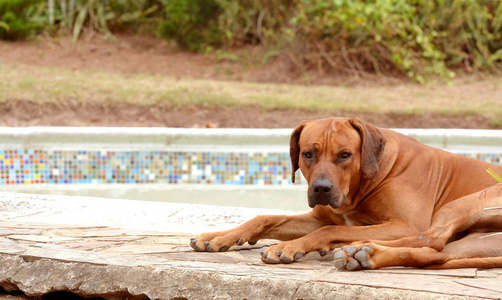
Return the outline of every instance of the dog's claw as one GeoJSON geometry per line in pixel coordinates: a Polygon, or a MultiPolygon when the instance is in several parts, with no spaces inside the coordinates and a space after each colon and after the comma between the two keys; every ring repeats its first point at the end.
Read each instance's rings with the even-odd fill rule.
{"type": "Polygon", "coordinates": [[[264,263],[271,264],[277,264],[281,263],[281,261],[276,259],[272,259],[268,257],[264,258],[266,257],[262,257],[262,259],[261,259],[264,263]]]}
{"type": "Polygon", "coordinates": [[[327,251],[325,250],[321,250],[319,253],[321,257],[323,257],[327,255],[327,251]]]}
{"type": "Polygon", "coordinates": [[[294,259],[295,261],[301,258],[306,254],[302,252],[299,252],[295,254],[294,259]]]}
{"type": "Polygon", "coordinates": [[[248,241],[248,244],[250,245],[254,245],[258,242],[256,241],[248,241]]]}
{"type": "Polygon", "coordinates": [[[244,243],[242,238],[241,238],[237,241],[237,245],[240,246],[244,243]]]}
{"type": "Polygon", "coordinates": [[[200,248],[202,247],[197,246],[197,242],[196,238],[191,238],[190,242],[190,246],[196,251],[198,252],[205,251],[205,247],[200,248]]]}
{"type": "Polygon", "coordinates": [[[205,241],[204,243],[206,247],[205,248],[206,251],[209,252],[217,252],[217,250],[212,247],[211,246],[209,241],[205,241]]]}
{"type": "Polygon", "coordinates": [[[265,252],[261,252],[261,259],[264,263],[271,264],[278,264],[282,262],[279,259],[273,258],[274,255],[269,256],[269,253],[265,252]]]}
{"type": "Polygon", "coordinates": [[[293,262],[293,259],[290,258],[285,256],[280,256],[280,262],[284,264],[289,264],[293,262]]]}

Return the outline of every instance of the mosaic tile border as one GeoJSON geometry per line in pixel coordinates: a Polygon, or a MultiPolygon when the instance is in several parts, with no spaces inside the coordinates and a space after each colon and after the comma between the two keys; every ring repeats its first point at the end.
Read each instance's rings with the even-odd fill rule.
{"type": "MultiPolygon", "coordinates": [[[[0,185],[65,184],[199,184],[222,185],[291,185],[291,169],[289,153],[277,152],[204,152],[137,150],[132,151],[122,150],[56,150],[28,149],[26,150],[0,150],[0,185]]],[[[495,164],[502,165],[502,153],[497,154],[465,153],[463,155],[495,164]]],[[[294,184],[302,184],[306,181],[300,175],[294,184]]]]}
{"type": "Polygon", "coordinates": [[[247,184],[258,185],[290,185],[291,169],[288,153],[266,153],[187,152],[165,151],[107,151],[69,150],[61,151],[28,149],[30,150],[0,150],[0,184],[118,184],[143,184],[147,183],[166,184],[214,184],[237,185],[247,184]]]}

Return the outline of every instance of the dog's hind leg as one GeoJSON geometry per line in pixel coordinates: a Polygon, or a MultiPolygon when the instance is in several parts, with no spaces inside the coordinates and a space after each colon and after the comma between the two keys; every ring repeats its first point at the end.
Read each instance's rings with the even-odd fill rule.
{"type": "Polygon", "coordinates": [[[502,231],[502,184],[497,184],[487,189],[458,199],[446,204],[435,213],[432,220],[430,228],[426,231],[415,236],[405,237],[397,240],[385,241],[377,241],[373,240],[369,241],[383,246],[392,247],[429,247],[440,251],[445,247],[446,243],[452,239],[456,233],[462,232],[468,230],[502,231]]]}
{"type": "Polygon", "coordinates": [[[484,267],[490,268],[502,266],[502,208],[502,197],[499,193],[502,185],[496,185],[488,189],[456,200],[445,205],[435,214],[430,229],[420,235],[407,237],[392,241],[373,241],[345,246],[335,252],[335,267],[344,267],[350,270],[366,268],[370,269],[393,266],[421,267],[432,266],[437,268],[484,267]],[[460,239],[456,240],[458,232],[471,232],[460,239]]]}
{"type": "Polygon", "coordinates": [[[335,251],[334,256],[335,260],[334,265],[338,268],[345,268],[348,270],[373,269],[396,266],[415,267],[425,267],[435,269],[466,268],[466,267],[477,268],[489,268],[502,267],[502,234],[496,233],[483,233],[478,232],[472,233],[457,241],[447,244],[443,251],[439,251],[428,247],[417,248],[403,247],[389,247],[383,246],[373,243],[349,245],[335,251]]]}
{"type": "Polygon", "coordinates": [[[431,265],[440,265],[445,263],[450,260],[450,256],[434,249],[426,247],[419,248],[401,247],[389,247],[383,246],[373,243],[364,243],[362,244],[355,244],[342,247],[334,252],[334,266],[340,269],[344,268],[350,271],[365,269],[374,269],[397,266],[416,267],[423,267],[431,265]]]}
{"type": "Polygon", "coordinates": [[[476,232],[468,235],[461,239],[448,244],[447,244],[442,252],[443,253],[449,256],[449,260],[442,264],[432,265],[427,268],[436,269],[469,268],[498,268],[502,267],[502,232],[476,232]]]}

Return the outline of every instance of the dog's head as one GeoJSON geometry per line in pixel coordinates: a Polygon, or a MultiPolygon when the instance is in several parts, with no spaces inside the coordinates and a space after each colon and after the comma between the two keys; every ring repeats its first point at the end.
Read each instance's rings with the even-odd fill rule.
{"type": "Polygon", "coordinates": [[[290,154],[293,168],[292,181],[295,182],[295,173],[299,168],[308,182],[308,198],[309,206],[313,208],[317,205],[328,205],[334,208],[338,208],[344,204],[350,191],[358,188],[361,180],[371,180],[377,173],[379,169],[378,161],[384,150],[386,139],[381,130],[356,118],[331,118],[312,121],[304,121],[293,131],[290,141],[290,154]]]}

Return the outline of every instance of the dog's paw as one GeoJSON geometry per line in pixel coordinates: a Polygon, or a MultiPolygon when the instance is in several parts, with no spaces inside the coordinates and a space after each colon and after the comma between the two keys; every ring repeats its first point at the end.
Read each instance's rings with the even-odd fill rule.
{"type": "Polygon", "coordinates": [[[376,245],[372,244],[361,244],[357,245],[348,245],[341,248],[335,250],[334,255],[334,266],[338,269],[345,269],[350,271],[366,269],[374,269],[375,265],[371,258],[375,251],[376,245]]]}
{"type": "Polygon", "coordinates": [[[195,251],[202,252],[220,252],[227,251],[230,247],[235,246],[242,246],[247,242],[248,244],[253,245],[257,243],[257,241],[251,240],[241,237],[237,234],[229,232],[215,232],[213,233],[205,233],[201,235],[190,240],[190,245],[195,251]]]}
{"type": "Polygon", "coordinates": [[[273,264],[288,264],[298,260],[304,256],[308,253],[318,251],[320,256],[324,256],[328,254],[330,250],[328,246],[324,247],[319,247],[315,248],[311,247],[311,244],[307,244],[303,243],[299,240],[295,240],[291,241],[283,242],[277,244],[270,247],[266,250],[261,253],[261,259],[264,263],[273,264]]]}
{"type": "Polygon", "coordinates": [[[264,263],[273,264],[280,264],[278,263],[288,264],[299,259],[305,255],[305,252],[300,250],[296,251],[291,249],[288,250],[285,246],[286,243],[281,243],[270,247],[266,250],[261,253],[261,259],[264,263]]]}

